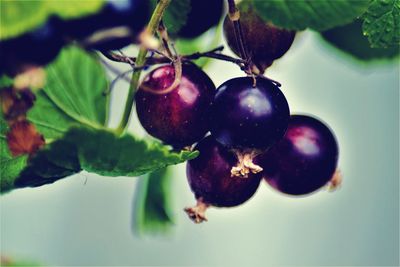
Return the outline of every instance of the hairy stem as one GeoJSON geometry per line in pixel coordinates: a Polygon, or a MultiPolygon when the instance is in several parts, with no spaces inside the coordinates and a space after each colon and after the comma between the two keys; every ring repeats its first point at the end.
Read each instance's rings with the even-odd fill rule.
{"type": "MultiPolygon", "coordinates": [[[[137,88],[139,84],[139,80],[141,72],[140,68],[139,70],[133,73],[131,81],[127,99],[125,104],[125,108],[121,122],[116,130],[117,134],[121,134],[125,131],[129,121],[134,103],[134,98],[137,88]]],[[[147,34],[152,35],[155,33],[162,18],[163,14],[165,10],[168,6],[171,0],[159,0],[156,7],[146,28],[147,34]]],[[[144,65],[146,61],[147,49],[142,46],[139,51],[138,55],[136,59],[136,67],[140,67],[144,65]]]]}

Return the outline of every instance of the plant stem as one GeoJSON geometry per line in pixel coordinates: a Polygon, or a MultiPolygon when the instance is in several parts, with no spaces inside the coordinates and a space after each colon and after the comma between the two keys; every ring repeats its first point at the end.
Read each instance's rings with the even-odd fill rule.
{"type": "MultiPolygon", "coordinates": [[[[133,73],[127,98],[125,105],[125,108],[122,119],[116,131],[117,134],[120,135],[126,130],[131,114],[134,103],[134,98],[137,88],[139,84],[139,80],[141,72],[141,69],[133,73]]],[[[162,18],[163,14],[165,10],[168,6],[171,0],[159,0],[155,9],[147,26],[146,30],[148,35],[154,35],[162,18]]],[[[136,67],[139,67],[145,64],[147,52],[147,48],[141,47],[138,54],[136,61],[136,67]]]]}
{"type": "MultiPolygon", "coordinates": [[[[213,49],[209,51],[203,52],[197,52],[190,54],[181,56],[182,61],[189,61],[198,59],[204,57],[211,58],[234,63],[242,67],[246,64],[246,61],[242,59],[229,56],[220,53],[223,49],[223,45],[213,49]]],[[[133,57],[129,57],[120,55],[110,52],[106,54],[103,53],[106,57],[112,61],[117,62],[129,64],[131,65],[137,61],[137,58],[133,57]]],[[[171,58],[165,56],[161,56],[157,57],[154,56],[150,57],[146,57],[145,65],[148,66],[165,63],[172,63],[171,58]]],[[[134,68],[140,68],[135,65],[134,64],[134,68]]]]}
{"type": "Polygon", "coordinates": [[[247,53],[246,47],[240,22],[240,13],[238,9],[236,8],[235,1],[233,0],[227,0],[228,4],[229,17],[231,21],[233,24],[236,41],[239,47],[239,51],[240,55],[241,58],[248,62],[250,61],[250,59],[247,53]]]}

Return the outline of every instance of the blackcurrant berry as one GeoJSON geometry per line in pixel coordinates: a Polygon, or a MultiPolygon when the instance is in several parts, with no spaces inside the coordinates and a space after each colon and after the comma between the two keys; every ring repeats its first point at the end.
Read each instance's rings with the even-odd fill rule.
{"type": "Polygon", "coordinates": [[[281,91],[275,84],[264,78],[256,78],[255,83],[252,77],[241,77],[229,80],[222,84],[217,90],[211,109],[211,132],[216,139],[221,143],[226,146],[237,148],[252,148],[262,150],[266,149],[283,137],[287,128],[290,116],[289,107],[285,97],[281,91]]]}
{"type": "Polygon", "coordinates": [[[145,0],[108,0],[100,12],[96,14],[91,15],[81,18],[63,21],[61,25],[65,36],[69,39],[77,40],[81,41],[86,40],[85,47],[89,49],[95,49],[103,51],[120,49],[130,44],[137,42],[136,37],[139,32],[143,30],[148,21],[149,15],[149,3],[145,0]],[[93,37],[89,40],[85,39],[90,36],[93,37]],[[97,35],[92,34],[97,33],[97,35]]]}
{"type": "Polygon", "coordinates": [[[178,33],[178,36],[182,38],[187,38],[189,39],[194,38],[200,35],[212,27],[217,25],[221,18],[223,13],[223,0],[191,0],[191,9],[187,16],[187,20],[185,24],[178,33]]]}
{"type": "MultiPolygon", "coordinates": [[[[270,22],[267,23],[262,20],[251,5],[252,4],[245,3],[238,5],[240,12],[240,21],[246,48],[248,53],[252,59],[252,61],[262,72],[273,63],[274,60],[279,58],[285,54],[292,44],[295,36],[295,32],[279,28],[275,26],[270,22]]],[[[238,55],[240,55],[240,51],[238,43],[236,41],[233,24],[227,15],[224,21],[224,33],[228,44],[232,51],[238,55]]]]}
{"type": "Polygon", "coordinates": [[[187,162],[187,176],[189,184],[198,202],[196,207],[184,209],[192,220],[198,223],[206,219],[204,214],[205,210],[208,206],[223,207],[230,207],[237,206],[243,203],[253,196],[259,185],[261,178],[260,174],[252,174],[247,178],[243,178],[231,176],[231,167],[237,164],[236,156],[226,148],[219,144],[212,136],[208,136],[197,144],[195,148],[200,152],[200,155],[196,158],[187,162]]]}
{"type": "Polygon", "coordinates": [[[300,115],[292,115],[290,121],[289,126],[284,138],[272,147],[265,153],[256,158],[256,162],[264,169],[263,174],[265,179],[272,187],[281,192],[292,195],[301,195],[310,193],[322,187],[330,181],[334,175],[337,165],[339,151],[337,142],[333,133],[326,125],[319,120],[310,116],[300,115]]]}
{"type": "Polygon", "coordinates": [[[215,86],[209,77],[198,67],[191,63],[184,63],[182,66],[182,76],[179,85],[171,92],[164,94],[157,94],[146,90],[146,88],[150,88],[155,91],[160,91],[170,87],[175,78],[175,70],[173,66],[168,65],[162,66],[154,70],[145,77],[135,97],[137,113],[140,121],[143,126],[149,134],[177,148],[193,144],[201,139],[209,130],[209,108],[215,93],[215,86]]]}
{"type": "Polygon", "coordinates": [[[57,18],[50,18],[45,24],[32,31],[17,37],[0,42],[0,46],[2,57],[2,62],[1,64],[4,72],[9,75],[13,76],[22,71],[27,67],[34,66],[43,66],[51,62],[58,54],[64,44],[62,37],[56,26],[57,22],[57,18]]]}

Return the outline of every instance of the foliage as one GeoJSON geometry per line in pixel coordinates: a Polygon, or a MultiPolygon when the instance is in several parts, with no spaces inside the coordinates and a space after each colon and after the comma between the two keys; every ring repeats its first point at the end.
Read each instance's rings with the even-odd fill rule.
{"type": "Polygon", "coordinates": [[[367,36],[370,43],[372,47],[377,48],[386,48],[392,46],[398,46],[400,43],[400,1],[396,0],[373,0],[369,6],[367,11],[362,17],[364,21],[363,26],[363,33],[367,36]]]}
{"type": "Polygon", "coordinates": [[[266,21],[272,21],[273,24],[289,29],[298,30],[303,30],[307,28],[313,29],[319,31],[328,29],[337,26],[349,23],[364,12],[368,6],[369,0],[357,0],[337,1],[325,0],[311,1],[305,0],[287,1],[283,0],[263,1],[258,1],[254,0],[253,2],[260,16],[266,21]]]}
{"type": "Polygon", "coordinates": [[[103,0],[79,1],[67,0],[63,0],[61,4],[57,1],[47,0],[23,1],[2,0],[0,3],[0,40],[11,38],[23,34],[23,33],[34,29],[42,24],[52,15],[57,15],[63,18],[73,18],[87,15],[98,11],[103,6],[103,0]]]}
{"type": "Polygon", "coordinates": [[[134,224],[133,226],[136,233],[141,234],[168,230],[173,224],[171,203],[170,203],[172,195],[172,177],[170,177],[171,173],[168,168],[164,168],[147,175],[149,176],[142,177],[138,183],[135,195],[135,199],[133,217],[134,224]]]}
{"type": "MultiPolygon", "coordinates": [[[[172,0],[165,13],[164,12],[163,20],[170,34],[176,34],[182,27],[185,23],[187,19],[187,15],[188,15],[191,9],[190,2],[190,0],[183,0],[175,1],[177,0],[172,0]]],[[[152,5],[154,8],[158,0],[151,0],[152,5]]]]}
{"type": "Polygon", "coordinates": [[[367,37],[362,34],[362,20],[357,20],[347,25],[337,27],[323,32],[321,34],[324,39],[331,44],[337,48],[343,51],[347,54],[351,55],[359,60],[368,61],[379,59],[393,59],[399,56],[399,46],[386,49],[382,48],[371,48],[367,37]]]}

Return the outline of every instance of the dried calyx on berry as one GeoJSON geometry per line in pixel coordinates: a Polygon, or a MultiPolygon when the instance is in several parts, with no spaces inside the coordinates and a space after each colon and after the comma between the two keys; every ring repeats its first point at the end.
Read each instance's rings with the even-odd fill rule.
{"type": "Polygon", "coordinates": [[[187,162],[187,168],[186,172],[188,181],[197,201],[197,205],[194,207],[186,208],[185,211],[196,224],[207,220],[205,214],[206,209],[211,206],[218,207],[231,207],[240,205],[252,197],[256,191],[260,183],[261,175],[249,173],[247,180],[239,177],[232,177],[231,172],[232,167],[237,164],[237,160],[234,154],[220,144],[211,136],[207,136],[196,145],[195,149],[199,151],[200,155],[196,158],[187,162]]]}
{"type": "Polygon", "coordinates": [[[211,133],[218,142],[234,151],[237,156],[238,161],[238,165],[232,168],[232,175],[235,176],[247,177],[250,173],[257,173],[261,171],[261,167],[253,163],[253,159],[283,137],[288,126],[290,116],[289,107],[285,97],[279,88],[269,80],[261,78],[256,78],[256,82],[250,77],[241,77],[229,80],[222,84],[217,90],[211,109],[211,133]]]}

